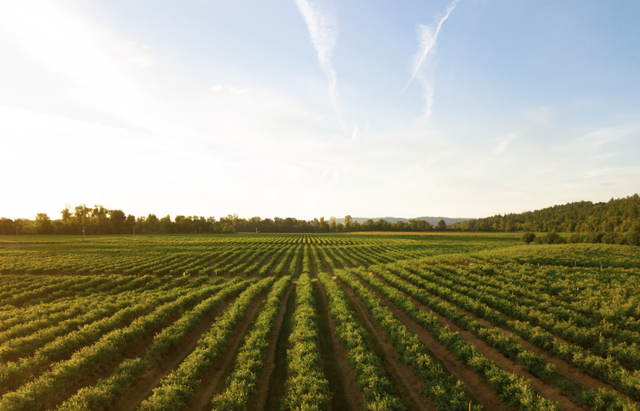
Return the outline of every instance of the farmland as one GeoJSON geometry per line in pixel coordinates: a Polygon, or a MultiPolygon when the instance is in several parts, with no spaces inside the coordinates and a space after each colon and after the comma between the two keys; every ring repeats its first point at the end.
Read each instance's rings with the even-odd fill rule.
{"type": "Polygon", "coordinates": [[[90,236],[82,243],[73,236],[0,236],[0,410],[260,410],[301,409],[362,410],[640,410],[640,248],[627,246],[598,244],[522,245],[519,234],[501,233],[377,234],[279,234],[90,236]]]}

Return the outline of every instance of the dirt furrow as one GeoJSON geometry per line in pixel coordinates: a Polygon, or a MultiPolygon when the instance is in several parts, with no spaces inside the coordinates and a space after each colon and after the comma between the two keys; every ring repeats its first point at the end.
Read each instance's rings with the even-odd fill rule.
{"type": "MultiPolygon", "coordinates": [[[[530,380],[534,388],[538,390],[544,397],[557,402],[563,410],[582,410],[583,408],[570,401],[560,389],[541,380],[537,377],[531,374],[522,366],[513,362],[487,343],[474,335],[470,332],[450,322],[446,318],[399,290],[397,290],[409,300],[421,309],[434,315],[442,326],[448,327],[453,331],[459,333],[459,336],[476,347],[485,356],[495,362],[505,370],[509,372],[514,373],[526,379],[530,380]]],[[[381,278],[375,275],[372,275],[389,287],[393,287],[381,278]]],[[[387,304],[393,304],[391,301],[387,300],[387,304]]],[[[399,310],[394,304],[393,309],[399,310]]]]}
{"type": "Polygon", "coordinates": [[[317,312],[319,343],[320,350],[322,355],[325,374],[329,382],[330,388],[333,394],[329,409],[335,411],[345,410],[360,411],[363,409],[362,404],[362,395],[358,390],[355,383],[355,371],[348,366],[346,356],[346,351],[336,337],[336,333],[335,326],[331,320],[330,315],[330,310],[327,304],[326,297],[322,284],[315,280],[314,285],[314,296],[317,312]]]}
{"type": "MultiPolygon", "coordinates": [[[[238,297],[233,297],[222,304],[213,312],[204,318],[200,325],[189,333],[182,343],[177,347],[173,348],[159,365],[153,365],[149,371],[140,377],[137,383],[132,387],[124,392],[122,396],[115,402],[110,410],[133,410],[147,397],[151,394],[153,389],[159,384],[161,380],[183,361],[189,353],[193,350],[202,334],[206,332],[216,320],[219,314],[235,301],[238,297]]],[[[135,358],[133,355],[128,358],[135,358]]]]}
{"type": "Polygon", "coordinates": [[[269,394],[270,381],[272,376],[276,369],[277,360],[276,355],[277,348],[280,341],[281,329],[286,336],[284,341],[288,340],[289,335],[283,327],[286,312],[292,312],[294,304],[290,304],[290,302],[295,303],[295,292],[292,292],[296,286],[292,283],[283,298],[283,302],[278,313],[271,336],[268,341],[269,349],[264,361],[262,375],[258,380],[258,385],[256,388],[256,395],[250,398],[246,408],[253,410],[264,410],[267,402],[267,398],[269,394]]]}
{"type": "Polygon", "coordinates": [[[422,327],[416,323],[394,304],[376,291],[371,288],[368,284],[360,280],[362,284],[377,296],[384,304],[388,306],[392,313],[417,335],[433,354],[436,359],[453,375],[464,384],[467,389],[477,402],[484,406],[485,409],[506,411],[507,407],[498,397],[494,392],[492,392],[482,378],[464,364],[455,359],[455,356],[449,352],[422,327]]]}
{"type": "Polygon", "coordinates": [[[332,268],[330,266],[325,259],[325,256],[321,253],[319,249],[317,249],[317,254],[320,260],[324,271],[332,276],[334,275],[332,268]]]}
{"type": "MultiPolygon", "coordinates": [[[[586,374],[568,363],[550,354],[544,350],[523,339],[516,334],[512,332],[493,325],[488,321],[480,317],[437,296],[430,294],[428,295],[455,306],[456,310],[477,321],[488,327],[500,329],[504,333],[513,337],[526,349],[544,357],[549,362],[555,365],[557,373],[568,380],[577,385],[588,389],[597,390],[602,389],[616,391],[612,386],[586,374]]],[[[564,340],[559,336],[552,334],[556,339],[570,345],[571,343],[564,340]]],[[[516,320],[502,313],[500,314],[509,321],[516,321],[516,320]]],[[[397,277],[399,280],[406,281],[403,278],[397,277]]]]}
{"type": "Polygon", "coordinates": [[[272,290],[268,288],[252,302],[247,311],[245,319],[236,327],[229,340],[226,350],[219,354],[214,365],[201,379],[201,383],[195,393],[195,398],[185,408],[189,410],[210,410],[212,407],[210,402],[214,395],[222,391],[225,387],[225,379],[232,371],[235,365],[236,358],[246,335],[254,321],[263,307],[268,294],[272,290]]]}
{"type": "Polygon", "coordinates": [[[398,391],[400,401],[410,410],[431,411],[435,411],[435,407],[431,403],[421,392],[422,388],[422,384],[409,367],[400,362],[398,353],[394,347],[386,340],[385,333],[376,326],[375,322],[369,315],[366,309],[358,297],[354,295],[350,288],[338,280],[336,280],[348,297],[353,308],[357,319],[367,330],[371,337],[371,347],[378,357],[381,358],[383,369],[398,391]]]}

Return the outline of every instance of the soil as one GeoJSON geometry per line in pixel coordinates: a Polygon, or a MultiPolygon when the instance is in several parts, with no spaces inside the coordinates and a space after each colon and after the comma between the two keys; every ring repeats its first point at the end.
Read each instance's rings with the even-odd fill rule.
{"type": "Polygon", "coordinates": [[[337,255],[339,258],[347,264],[347,267],[351,268],[355,267],[352,262],[346,259],[342,254],[343,249],[338,250],[337,248],[334,248],[333,253],[337,255]]]}
{"type": "Polygon", "coordinates": [[[333,271],[325,259],[325,256],[322,255],[319,250],[317,252],[322,265],[323,269],[324,272],[330,274],[331,276],[335,276],[334,275],[333,271]]]}
{"type": "Polygon", "coordinates": [[[289,294],[279,316],[280,323],[276,333],[275,344],[271,345],[272,349],[269,352],[265,361],[265,372],[258,388],[257,398],[250,400],[249,404],[257,404],[257,407],[248,407],[253,410],[280,411],[280,404],[285,392],[285,384],[287,376],[287,367],[286,360],[288,345],[288,341],[293,325],[293,315],[295,311],[295,300],[296,296],[295,285],[292,284],[289,294]]]}
{"type": "Polygon", "coordinates": [[[319,250],[318,252],[320,256],[323,261],[325,269],[333,275],[333,271],[325,260],[328,258],[332,260],[337,267],[340,268],[344,269],[344,267],[341,263],[331,256],[326,252],[322,254],[321,255],[319,250]]]}
{"type": "Polygon", "coordinates": [[[133,410],[147,397],[151,394],[153,389],[159,384],[161,380],[183,361],[196,345],[200,337],[208,330],[222,312],[238,298],[234,297],[223,303],[213,312],[204,318],[200,325],[189,333],[181,344],[170,351],[159,365],[155,365],[141,377],[135,385],[124,392],[110,409],[115,410],[133,410]]]}
{"type": "MultiPolygon", "coordinates": [[[[317,266],[315,262],[315,258],[311,250],[312,249],[309,249],[305,251],[309,253],[309,260],[311,267],[311,273],[314,274],[310,277],[317,277],[318,273],[317,266]]],[[[308,245],[308,247],[313,247],[313,245],[308,245]]]]}
{"type": "Polygon", "coordinates": [[[236,363],[236,358],[247,333],[250,329],[254,320],[259,314],[263,307],[270,289],[269,288],[256,298],[249,307],[245,319],[235,329],[228,342],[228,346],[224,353],[221,353],[216,362],[210,370],[202,376],[200,385],[195,392],[195,397],[185,408],[189,410],[209,410],[213,407],[210,402],[213,397],[225,389],[225,378],[230,375],[234,368],[236,363]]]}
{"type": "Polygon", "coordinates": [[[371,337],[370,340],[371,348],[381,360],[382,366],[386,374],[398,392],[398,397],[408,410],[434,411],[435,407],[431,404],[430,400],[421,393],[423,385],[418,378],[409,367],[400,362],[399,355],[396,350],[391,344],[387,342],[384,332],[378,329],[374,321],[369,315],[365,307],[349,288],[338,280],[336,280],[346,294],[355,313],[359,323],[365,327],[371,337]]]}
{"type": "MultiPolygon", "coordinates": [[[[143,338],[135,345],[127,348],[120,357],[114,359],[108,363],[97,368],[91,373],[83,378],[82,381],[69,387],[69,388],[47,399],[46,403],[41,407],[44,409],[55,408],[82,388],[95,385],[101,379],[108,378],[116,367],[126,359],[136,358],[143,354],[149,347],[152,343],[156,333],[153,333],[143,338]]],[[[165,322],[162,328],[165,328],[181,317],[175,316],[165,322]]],[[[195,304],[188,309],[193,308],[195,304]]]]}
{"type": "Polygon", "coordinates": [[[248,405],[248,409],[255,410],[260,410],[264,409],[265,404],[269,388],[269,380],[276,367],[275,360],[276,346],[282,326],[290,295],[295,286],[291,284],[282,299],[283,303],[275,320],[274,327],[268,341],[269,349],[265,357],[263,365],[263,370],[258,380],[256,390],[256,394],[249,399],[248,405]]]}
{"type": "Polygon", "coordinates": [[[325,293],[321,283],[318,281],[314,281],[314,297],[316,305],[318,324],[320,350],[322,355],[325,372],[333,396],[330,403],[329,410],[339,411],[344,410],[359,411],[363,410],[363,403],[362,396],[356,385],[355,371],[349,367],[346,358],[347,352],[337,338],[335,326],[330,316],[330,309],[328,306],[325,293]]]}
{"type": "Polygon", "coordinates": [[[508,408],[477,374],[465,365],[457,360],[454,355],[446,350],[439,342],[432,338],[429,332],[411,320],[403,311],[398,308],[390,301],[375,291],[365,283],[361,281],[361,283],[376,295],[382,302],[388,306],[395,316],[417,335],[443,366],[447,370],[459,380],[464,383],[465,387],[474,398],[474,403],[480,403],[486,410],[495,410],[506,411],[508,408]]]}
{"type": "MultiPolygon", "coordinates": [[[[276,275],[275,270],[282,260],[286,255],[286,251],[279,256],[277,261],[275,262],[267,275],[270,276],[276,275]]],[[[284,273],[286,273],[286,269],[287,269],[290,262],[292,256],[290,255],[284,265],[283,272],[284,273]]]]}
{"type": "MultiPolygon", "coordinates": [[[[401,291],[399,291],[409,300],[421,309],[434,315],[442,326],[448,327],[466,341],[474,345],[478,351],[491,360],[495,362],[506,371],[516,374],[531,381],[532,386],[540,392],[542,396],[549,399],[557,402],[563,410],[573,410],[575,411],[584,409],[569,400],[558,387],[549,384],[543,381],[526,371],[525,367],[515,363],[485,342],[474,335],[470,332],[450,322],[446,318],[430,309],[401,291]]],[[[386,302],[396,315],[395,310],[401,311],[388,299],[386,302]]],[[[379,280],[389,286],[393,287],[378,276],[374,276],[379,280]]],[[[382,298],[381,294],[377,295],[382,298]]],[[[407,320],[410,317],[406,316],[407,320]]]]}
{"type": "MultiPolygon", "coordinates": [[[[555,365],[557,373],[564,378],[579,386],[589,389],[596,390],[603,389],[617,391],[611,385],[588,375],[584,373],[575,367],[560,359],[551,355],[544,350],[523,339],[516,334],[508,330],[500,329],[504,333],[516,338],[519,343],[526,349],[544,357],[549,362],[555,365]]],[[[456,306],[457,310],[489,327],[494,327],[490,322],[482,318],[476,316],[472,313],[468,311],[456,306]]],[[[571,345],[571,343],[554,334],[550,334],[559,341],[571,345]]],[[[515,319],[503,313],[499,313],[509,321],[515,321],[515,319]]],[[[442,301],[447,301],[436,296],[432,296],[442,301]]],[[[624,395],[617,392],[620,395],[624,397],[624,395]]]]}

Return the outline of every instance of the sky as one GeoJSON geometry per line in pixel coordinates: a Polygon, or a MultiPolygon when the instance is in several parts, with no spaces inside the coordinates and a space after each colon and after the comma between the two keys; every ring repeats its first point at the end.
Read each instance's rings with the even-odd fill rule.
{"type": "Polygon", "coordinates": [[[220,216],[313,218],[322,216],[397,217],[440,216],[472,218],[537,209],[575,201],[605,201],[640,193],[640,3],[636,0],[419,0],[232,0],[50,0],[0,0],[0,217],[32,218],[40,211],[57,220],[66,205],[99,205],[133,214],[220,216]]]}

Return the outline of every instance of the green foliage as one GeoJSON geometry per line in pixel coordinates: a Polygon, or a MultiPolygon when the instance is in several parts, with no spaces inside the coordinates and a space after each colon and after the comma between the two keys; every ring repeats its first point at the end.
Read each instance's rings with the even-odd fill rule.
{"type": "Polygon", "coordinates": [[[289,338],[290,347],[287,352],[287,370],[286,391],[282,406],[283,410],[326,410],[331,396],[328,382],[325,377],[321,365],[321,357],[317,347],[318,341],[315,309],[311,283],[308,274],[304,273],[299,276],[296,288],[296,309],[293,319],[293,329],[289,338]]]}
{"type": "MultiPolygon", "coordinates": [[[[457,223],[452,226],[453,229],[468,231],[511,231],[518,230],[525,231],[548,232],[610,233],[614,232],[618,234],[640,231],[640,196],[635,194],[626,198],[612,199],[608,202],[594,203],[586,201],[572,203],[550,207],[544,209],[516,214],[500,215],[457,223]]],[[[594,243],[599,241],[588,241],[594,243]]]]}
{"type": "Polygon", "coordinates": [[[326,273],[320,273],[319,278],[324,288],[329,304],[331,315],[336,324],[336,335],[348,353],[347,360],[351,368],[355,370],[357,387],[362,393],[366,409],[383,411],[388,410],[400,411],[406,409],[396,396],[396,391],[393,385],[387,378],[382,368],[381,359],[374,354],[368,344],[369,336],[367,331],[357,322],[353,313],[349,306],[345,295],[337,284],[326,273]]]}
{"type": "Polygon", "coordinates": [[[265,305],[254,324],[253,329],[247,337],[236,358],[236,364],[232,373],[227,380],[226,389],[221,393],[215,396],[212,401],[215,410],[224,411],[247,411],[247,402],[250,395],[255,393],[258,380],[264,358],[268,349],[268,340],[281,304],[281,300],[291,281],[291,277],[287,276],[282,278],[275,283],[268,297],[265,305]]]}
{"type": "Polygon", "coordinates": [[[528,232],[530,233],[526,233],[521,237],[521,241],[525,244],[529,244],[535,240],[536,236],[534,233],[532,233],[528,232]]]}

